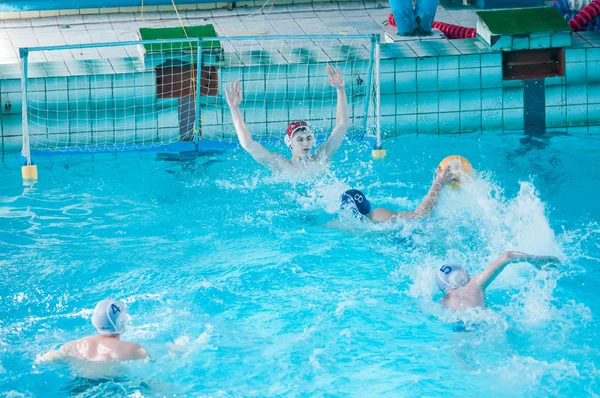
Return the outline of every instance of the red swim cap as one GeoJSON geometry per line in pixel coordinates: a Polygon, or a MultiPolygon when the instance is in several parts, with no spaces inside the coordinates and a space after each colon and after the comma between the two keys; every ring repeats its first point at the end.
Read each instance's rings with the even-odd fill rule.
{"type": "Polygon", "coordinates": [[[304,121],[294,121],[289,123],[286,132],[285,142],[287,146],[291,148],[291,140],[294,133],[298,130],[302,128],[309,128],[308,124],[304,121]]]}

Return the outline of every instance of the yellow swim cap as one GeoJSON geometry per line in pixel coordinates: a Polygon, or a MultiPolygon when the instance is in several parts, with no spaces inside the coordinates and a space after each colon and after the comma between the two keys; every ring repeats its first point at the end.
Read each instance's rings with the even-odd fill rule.
{"type": "MultiPolygon", "coordinates": [[[[448,167],[452,167],[457,174],[472,174],[473,168],[469,161],[465,157],[457,155],[451,155],[442,160],[439,167],[443,169],[448,167]]],[[[453,181],[448,184],[451,188],[456,189],[460,189],[460,178],[458,178],[454,181],[453,181]]]]}

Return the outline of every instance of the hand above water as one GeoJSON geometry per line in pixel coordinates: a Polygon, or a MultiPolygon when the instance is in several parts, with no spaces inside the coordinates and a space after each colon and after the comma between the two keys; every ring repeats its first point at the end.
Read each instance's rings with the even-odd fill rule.
{"type": "Polygon", "coordinates": [[[551,256],[543,256],[531,255],[526,253],[514,251],[508,251],[503,254],[507,261],[521,261],[528,262],[535,266],[539,269],[554,268],[561,262],[557,257],[551,256]]]}
{"type": "Polygon", "coordinates": [[[326,70],[327,73],[329,78],[329,84],[334,87],[339,88],[343,88],[345,83],[343,78],[341,74],[341,71],[339,67],[334,67],[331,65],[327,65],[326,70]]]}
{"type": "Polygon", "coordinates": [[[232,107],[237,107],[241,104],[242,100],[242,95],[241,86],[239,81],[234,81],[225,87],[226,98],[227,104],[228,102],[229,107],[234,108],[232,107]]]}
{"type": "Polygon", "coordinates": [[[436,170],[436,176],[435,181],[441,185],[445,185],[452,181],[456,180],[458,178],[455,172],[450,169],[452,168],[448,167],[442,168],[438,166],[436,170]]]}

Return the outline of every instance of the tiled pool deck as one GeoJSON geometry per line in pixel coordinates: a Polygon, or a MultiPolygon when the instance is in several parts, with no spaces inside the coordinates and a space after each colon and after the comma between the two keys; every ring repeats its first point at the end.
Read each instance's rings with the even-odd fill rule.
{"type": "MultiPolygon", "coordinates": [[[[337,34],[366,34],[392,32],[392,28],[382,26],[391,10],[386,2],[332,2],[324,3],[285,5],[263,9],[247,7],[238,8],[231,11],[225,9],[181,11],[180,15],[185,25],[196,25],[213,24],[220,36],[245,35],[272,35],[337,34]]],[[[48,18],[9,20],[0,21],[0,63],[18,63],[18,47],[31,47],[138,40],[138,31],[140,27],[175,27],[180,25],[175,12],[147,12],[143,13],[129,13],[61,16],[48,18]]],[[[88,54],[74,55],[74,59],[100,58],[99,54],[92,51],[88,54]]],[[[45,54],[38,54],[32,61],[56,61],[45,54]]],[[[449,13],[446,18],[451,18],[449,13]]]]}
{"type": "MultiPolygon", "coordinates": [[[[256,35],[261,36],[277,35],[354,34],[379,34],[396,42],[382,48],[381,58],[421,57],[485,53],[490,51],[478,40],[446,40],[439,33],[423,37],[399,37],[392,27],[387,26],[387,17],[391,11],[386,1],[344,2],[332,2],[279,5],[262,9],[258,7],[239,7],[230,11],[226,9],[202,10],[183,10],[178,13],[185,25],[198,25],[213,24],[220,36],[256,35]]],[[[174,11],[154,11],[141,13],[119,13],[67,15],[40,18],[0,20],[0,79],[19,78],[18,49],[24,47],[52,46],[94,43],[136,41],[140,27],[175,27],[181,25],[174,11]]],[[[133,46],[53,52],[35,52],[30,55],[31,77],[60,76],[101,73],[122,73],[139,71],[139,64],[135,61],[139,54],[133,46]]],[[[476,16],[474,8],[459,6],[453,10],[439,6],[435,20],[470,27],[475,27],[476,16]]],[[[574,34],[573,48],[600,47],[600,36],[596,31],[574,34]]]]}

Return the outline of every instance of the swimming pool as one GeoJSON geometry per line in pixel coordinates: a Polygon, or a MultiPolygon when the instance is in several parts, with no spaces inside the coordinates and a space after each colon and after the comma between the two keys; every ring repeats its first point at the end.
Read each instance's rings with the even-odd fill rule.
{"type": "Polygon", "coordinates": [[[156,154],[98,154],[82,156],[39,158],[40,182],[33,187],[23,187],[15,162],[2,163],[0,197],[0,262],[3,273],[0,316],[0,389],[30,396],[160,396],[167,395],[238,396],[312,395],[403,396],[475,395],[486,391],[494,396],[590,396],[599,391],[596,288],[600,245],[597,163],[599,139],[559,136],[538,140],[519,135],[403,136],[387,143],[388,158],[373,163],[368,145],[346,143],[334,158],[330,173],[302,182],[274,178],[240,149],[179,161],[160,160],[156,154]],[[374,204],[404,209],[415,206],[430,186],[433,169],[442,158],[456,152],[468,157],[483,176],[460,191],[447,190],[432,219],[389,226],[358,226],[351,232],[324,227],[335,218],[340,194],[349,186],[362,189],[374,204]],[[110,296],[126,301],[132,319],[123,339],[139,342],[147,348],[153,360],[109,369],[33,363],[38,353],[93,332],[90,312],[97,301],[110,296]],[[507,248],[562,256],[566,260],[557,272],[540,272],[526,264],[510,265],[488,290],[489,310],[474,311],[457,318],[441,309],[432,275],[437,266],[447,261],[462,263],[475,272],[507,248]]]}

